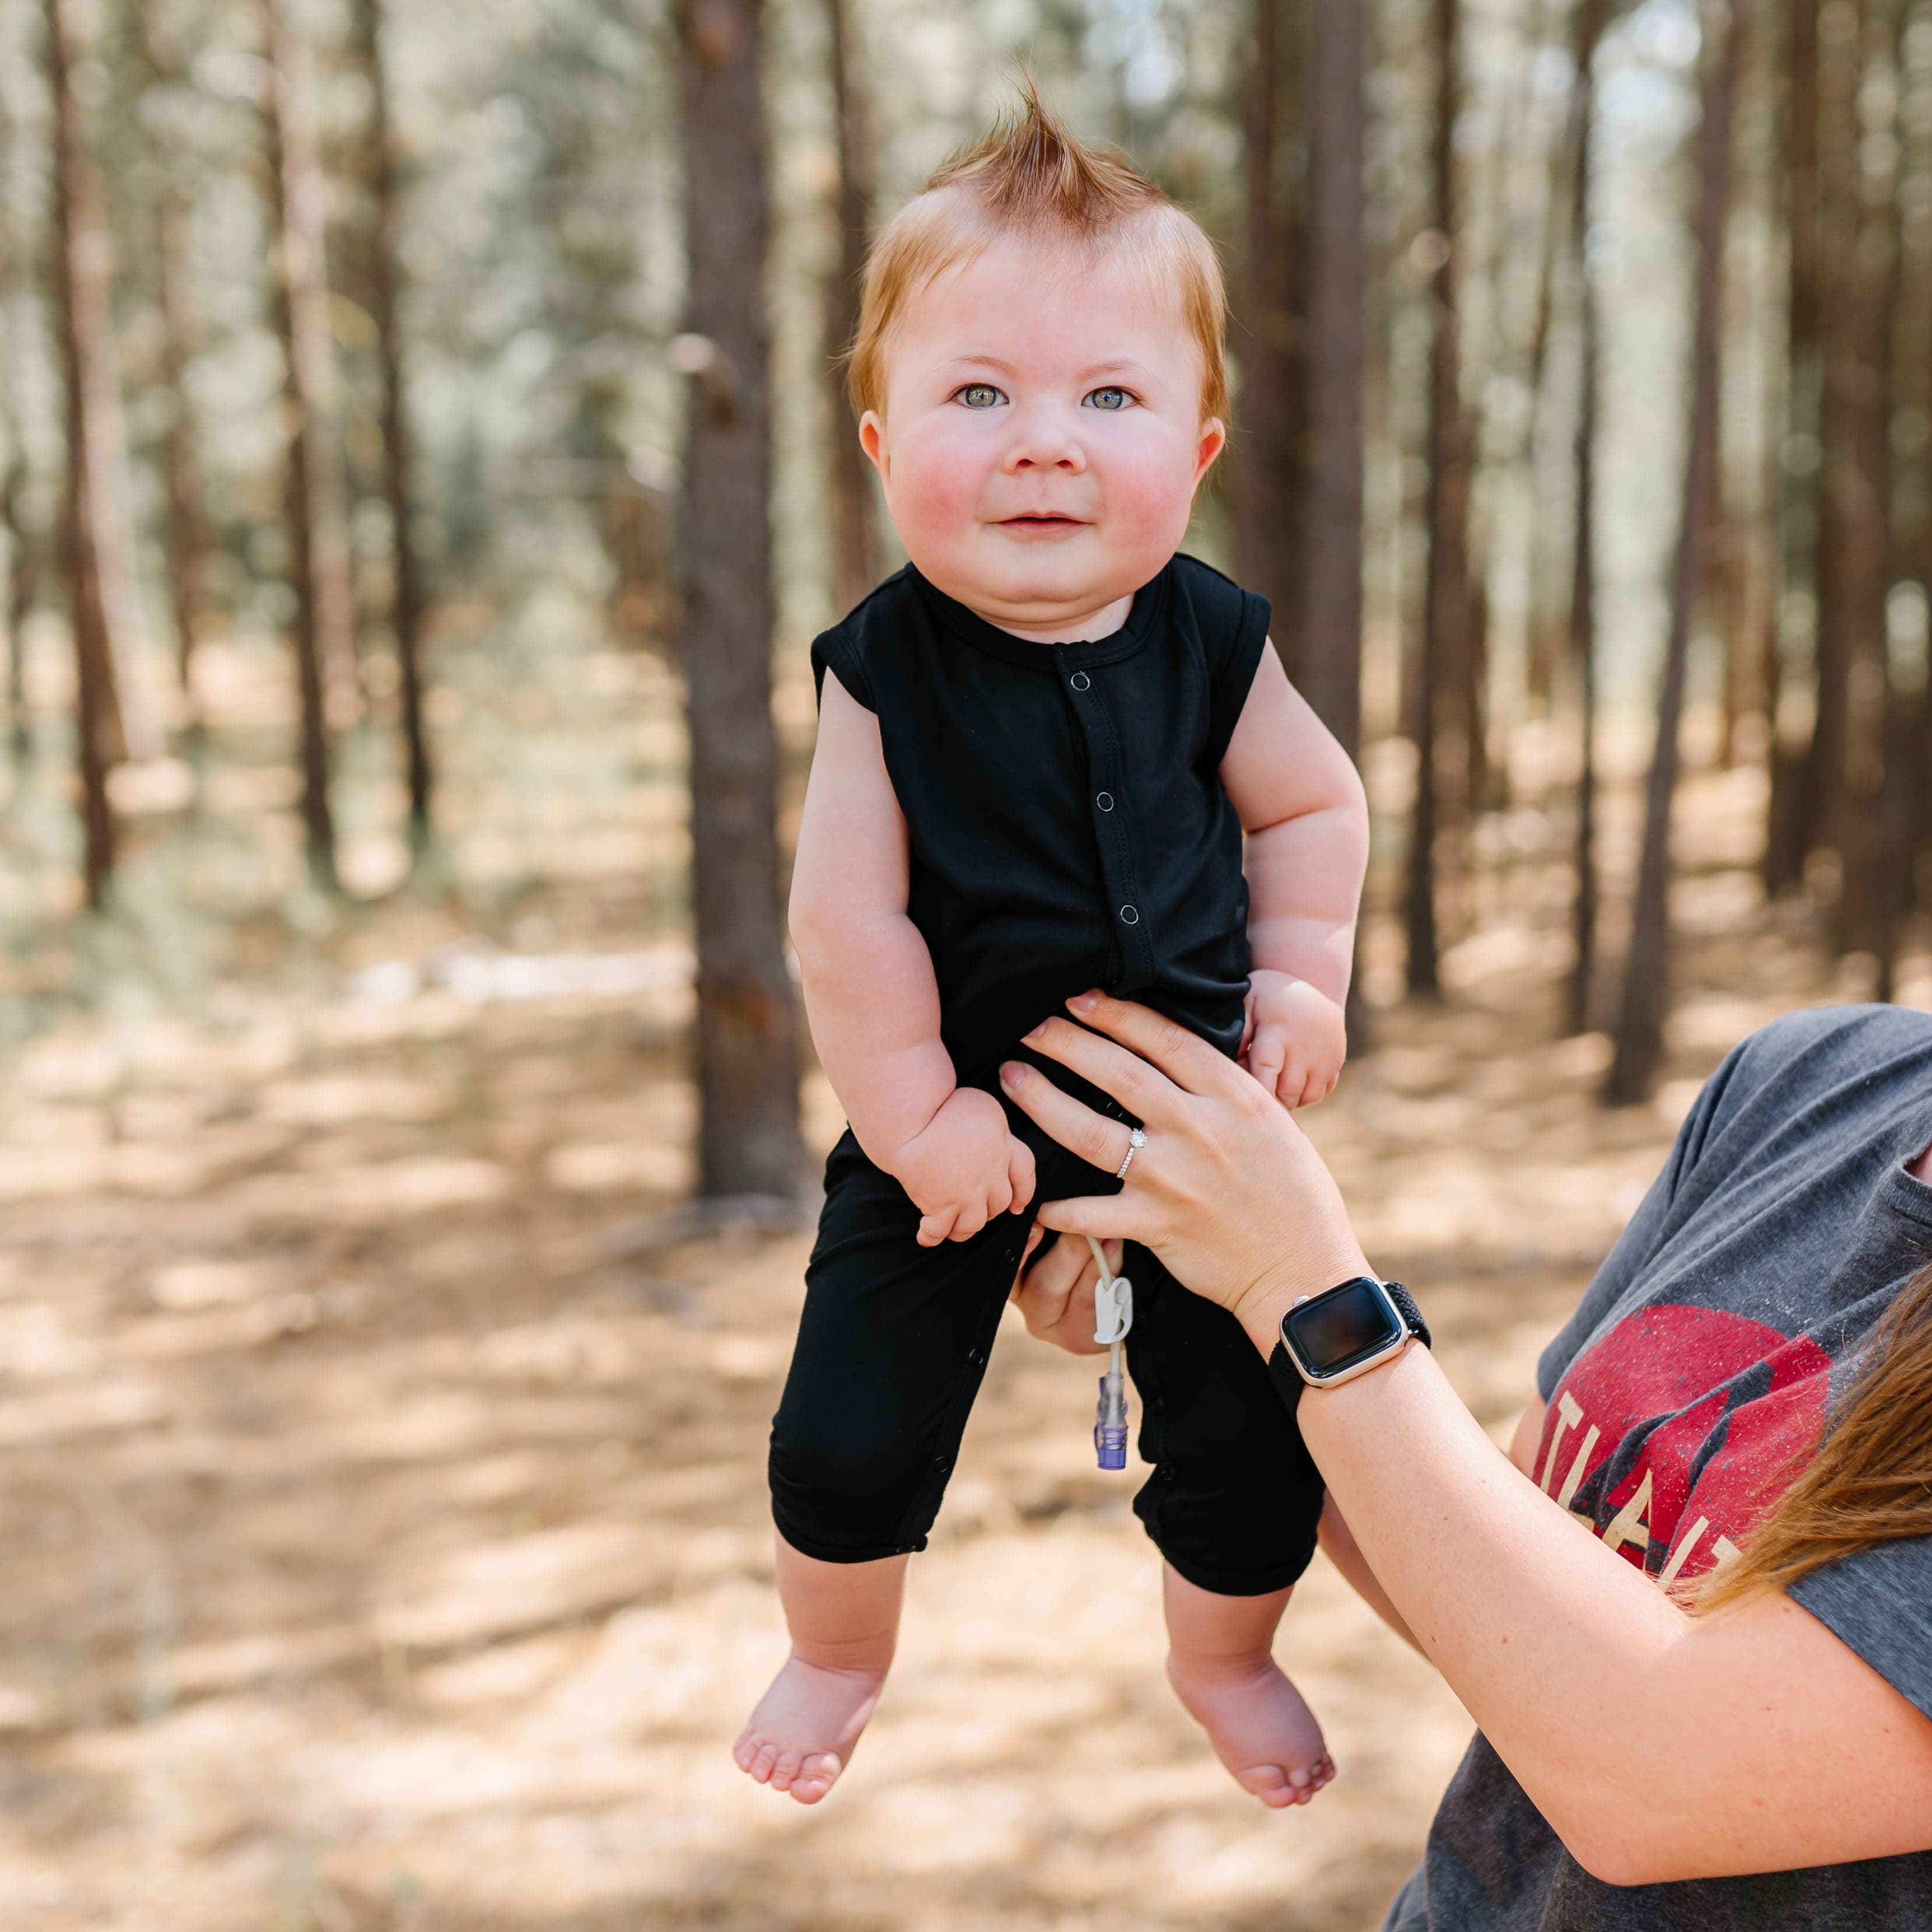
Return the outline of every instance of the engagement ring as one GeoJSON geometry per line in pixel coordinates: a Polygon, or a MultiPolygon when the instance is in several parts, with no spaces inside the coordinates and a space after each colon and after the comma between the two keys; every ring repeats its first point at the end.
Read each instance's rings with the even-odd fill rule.
{"type": "Polygon", "coordinates": [[[1116,1178],[1124,1180],[1138,1151],[1147,1144],[1147,1137],[1142,1128],[1136,1126],[1130,1130],[1130,1144],[1125,1157],[1117,1171],[1116,1178]]]}

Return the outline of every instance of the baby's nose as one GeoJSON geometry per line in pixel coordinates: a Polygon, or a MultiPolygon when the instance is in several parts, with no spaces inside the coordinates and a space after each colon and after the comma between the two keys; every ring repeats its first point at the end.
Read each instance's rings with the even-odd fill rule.
{"type": "Polygon", "coordinates": [[[1016,438],[1010,458],[1010,466],[1018,470],[1051,468],[1078,473],[1086,467],[1084,451],[1077,436],[1065,432],[1057,433],[1043,429],[1016,438]]]}

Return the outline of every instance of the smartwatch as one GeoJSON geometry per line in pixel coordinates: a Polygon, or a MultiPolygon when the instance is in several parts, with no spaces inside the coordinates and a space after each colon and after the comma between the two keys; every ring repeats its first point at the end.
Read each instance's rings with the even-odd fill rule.
{"type": "Polygon", "coordinates": [[[1404,1286],[1365,1275],[1349,1280],[1317,1294],[1299,1298],[1281,1320],[1280,1340],[1267,1364],[1278,1391],[1291,1407],[1297,1404],[1303,1387],[1329,1388],[1352,1379],[1401,1352],[1412,1336],[1429,1346],[1430,1330],[1404,1286]]]}

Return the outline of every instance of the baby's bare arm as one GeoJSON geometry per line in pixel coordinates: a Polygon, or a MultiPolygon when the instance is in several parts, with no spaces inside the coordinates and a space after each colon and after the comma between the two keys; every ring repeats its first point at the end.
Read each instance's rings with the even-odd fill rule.
{"type": "Polygon", "coordinates": [[[1031,1156],[1008,1131],[1000,1104],[988,1094],[960,1088],[941,1037],[939,997],[929,953],[908,914],[910,846],[906,825],[885,766],[877,718],[828,676],[799,836],[788,917],[815,1048],[862,1148],[878,1166],[900,1180],[923,1216],[920,1239],[928,1245],[964,1236],[1030,1197],[1031,1156]]]}
{"type": "Polygon", "coordinates": [[[929,955],[907,914],[910,853],[907,828],[884,763],[877,719],[829,675],[824,683],[820,728],[802,815],[789,909],[789,928],[802,970],[805,1000],[817,1054],[863,1148],[880,1162],[928,1125],[955,1086],[954,1070],[940,1040],[939,998],[929,955]]]}
{"type": "Polygon", "coordinates": [[[1369,826],[1366,797],[1349,758],[1286,678],[1275,651],[1265,650],[1219,775],[1248,836],[1246,871],[1250,887],[1250,940],[1255,966],[1306,982],[1338,1005],[1346,996],[1352,969],[1354,928],[1368,856],[1369,826]]]}
{"type": "Polygon", "coordinates": [[[1354,926],[1367,854],[1368,826],[1365,797],[1352,764],[1304,700],[1292,689],[1273,650],[1265,650],[1220,772],[1248,836],[1246,868],[1251,900],[1249,928],[1252,963],[1241,1063],[1289,1108],[1318,1102],[1334,1088],[1347,1051],[1344,1006],[1352,964],[1354,926]]]}

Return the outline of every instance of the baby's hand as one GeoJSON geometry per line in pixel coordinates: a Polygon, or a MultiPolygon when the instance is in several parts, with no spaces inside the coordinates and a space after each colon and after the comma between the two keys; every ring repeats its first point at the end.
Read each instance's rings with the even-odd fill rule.
{"type": "Polygon", "coordinates": [[[1002,1105],[989,1094],[974,1088],[956,1088],[924,1129],[903,1145],[888,1166],[922,1214],[916,1238],[921,1246],[936,1246],[948,1239],[963,1240],[977,1233],[992,1217],[1024,1208],[1031,1198],[1036,1178],[1031,1151],[1010,1132],[1002,1105]]]}
{"type": "Polygon", "coordinates": [[[1309,982],[1279,971],[1258,969],[1252,974],[1246,1004],[1246,1028],[1240,1064],[1289,1108],[1317,1103],[1334,1090],[1346,1054],[1346,1028],[1342,1007],[1309,982]]]}

